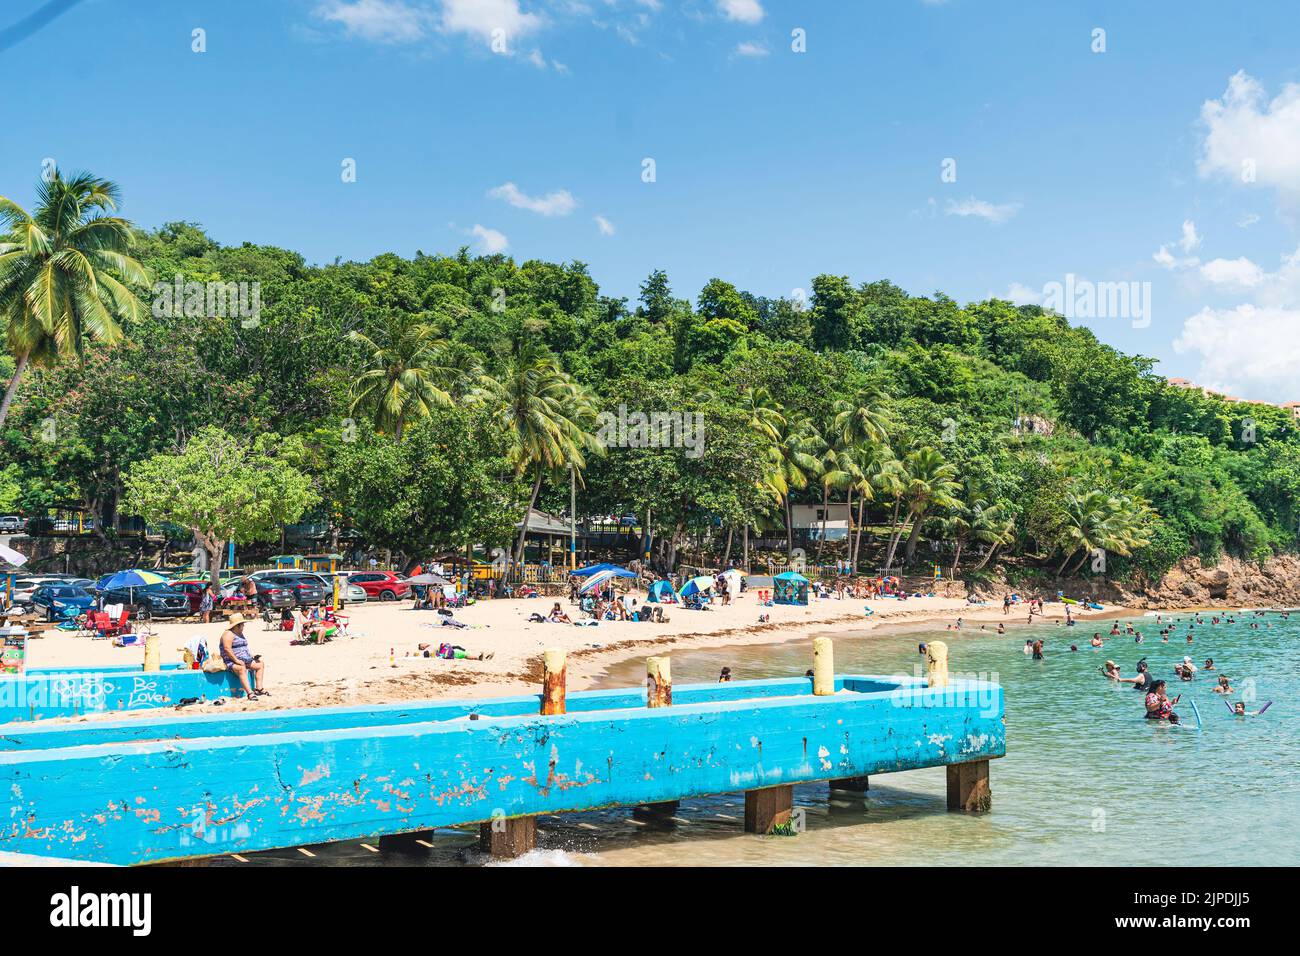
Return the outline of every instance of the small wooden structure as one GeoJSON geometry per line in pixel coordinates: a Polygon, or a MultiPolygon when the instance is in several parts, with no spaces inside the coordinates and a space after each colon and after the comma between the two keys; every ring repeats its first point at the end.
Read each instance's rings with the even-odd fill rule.
{"type": "Polygon", "coordinates": [[[0,789],[11,795],[11,812],[0,824],[0,851],[123,864],[153,863],[342,840],[425,833],[436,827],[479,824],[481,847],[493,856],[519,855],[535,845],[537,815],[624,805],[659,815],[674,813],[681,798],[744,791],[746,831],[762,834],[791,825],[794,784],[818,781],[865,790],[868,774],[948,765],[950,810],[988,810],[988,761],[1005,753],[1002,690],[992,683],[954,679],[940,689],[918,679],[832,674],[830,646],[822,646],[814,677],[673,686],[667,657],[650,660],[646,687],[565,694],[563,654],[547,652],[543,694],[507,698],[111,720],[74,724],[29,723],[0,727],[0,789]]]}

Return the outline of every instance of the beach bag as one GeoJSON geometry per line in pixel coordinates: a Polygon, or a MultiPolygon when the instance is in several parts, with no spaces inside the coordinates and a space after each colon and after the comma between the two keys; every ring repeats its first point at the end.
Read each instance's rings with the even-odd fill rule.
{"type": "Polygon", "coordinates": [[[226,666],[219,656],[209,656],[203,661],[202,666],[203,672],[211,674],[222,673],[226,670],[226,666]]]}

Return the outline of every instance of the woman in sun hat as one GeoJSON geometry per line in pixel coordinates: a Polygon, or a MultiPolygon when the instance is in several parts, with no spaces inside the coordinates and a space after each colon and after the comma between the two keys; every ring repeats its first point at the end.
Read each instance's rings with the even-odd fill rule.
{"type": "Polygon", "coordinates": [[[250,652],[243,630],[247,620],[242,614],[236,613],[229,619],[227,628],[222,634],[220,640],[220,654],[227,669],[235,674],[243,688],[248,699],[252,700],[269,693],[263,689],[264,673],[264,665],[259,656],[255,657],[250,652]],[[249,675],[252,671],[254,683],[250,685],[249,675]]]}

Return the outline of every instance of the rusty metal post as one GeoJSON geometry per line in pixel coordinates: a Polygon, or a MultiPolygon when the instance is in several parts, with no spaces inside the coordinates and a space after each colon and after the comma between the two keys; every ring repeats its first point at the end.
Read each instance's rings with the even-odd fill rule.
{"type": "Polygon", "coordinates": [[[647,661],[647,707],[654,708],[672,705],[672,688],[670,664],[670,657],[649,657],[647,661]]]}
{"type": "Polygon", "coordinates": [[[566,713],[566,656],[563,650],[555,649],[547,649],[543,655],[543,684],[541,710],[541,715],[560,715],[566,713]]]}

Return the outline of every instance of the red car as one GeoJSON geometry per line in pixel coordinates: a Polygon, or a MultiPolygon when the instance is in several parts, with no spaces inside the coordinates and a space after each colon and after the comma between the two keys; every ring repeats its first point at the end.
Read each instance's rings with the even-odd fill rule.
{"type": "Polygon", "coordinates": [[[377,599],[381,601],[390,601],[407,597],[410,593],[412,587],[403,579],[394,573],[374,571],[375,572],[357,572],[348,575],[348,581],[361,587],[370,599],[377,599]]]}

